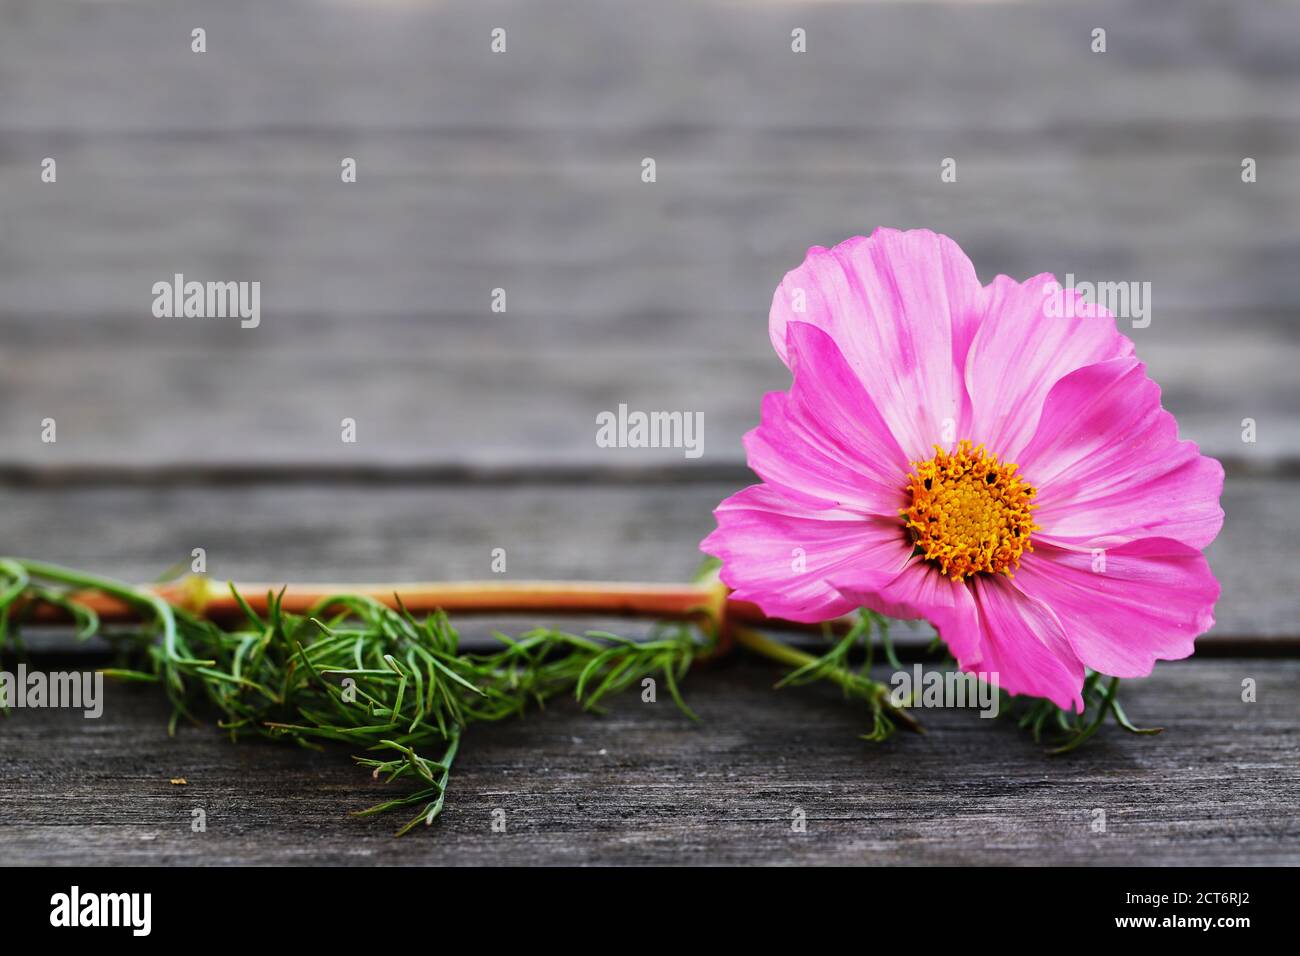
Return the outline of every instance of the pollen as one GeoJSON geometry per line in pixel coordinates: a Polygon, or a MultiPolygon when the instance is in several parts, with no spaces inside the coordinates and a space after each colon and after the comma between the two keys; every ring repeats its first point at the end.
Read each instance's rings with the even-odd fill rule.
{"type": "Polygon", "coordinates": [[[907,475],[911,506],[900,511],[918,554],[937,565],[943,574],[957,583],[978,573],[1013,575],[1024,551],[1032,551],[1031,533],[1039,527],[1032,522],[1034,489],[1017,476],[1018,464],[1001,464],[997,456],[986,453],[982,445],[974,447],[965,439],[952,454],[935,445],[936,455],[926,461],[914,463],[914,472],[907,475]]]}

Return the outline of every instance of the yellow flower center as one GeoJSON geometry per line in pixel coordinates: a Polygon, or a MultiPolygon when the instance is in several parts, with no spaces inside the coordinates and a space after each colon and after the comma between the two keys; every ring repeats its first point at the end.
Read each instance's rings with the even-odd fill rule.
{"type": "Polygon", "coordinates": [[[962,440],[952,455],[937,446],[934,458],[914,464],[915,472],[908,475],[911,506],[901,511],[918,553],[938,565],[942,573],[956,582],[980,572],[1013,574],[1024,551],[1032,551],[1031,532],[1038,529],[1031,519],[1035,489],[1016,476],[1018,464],[1000,464],[996,455],[986,454],[982,445],[972,448],[970,441],[962,440]]]}

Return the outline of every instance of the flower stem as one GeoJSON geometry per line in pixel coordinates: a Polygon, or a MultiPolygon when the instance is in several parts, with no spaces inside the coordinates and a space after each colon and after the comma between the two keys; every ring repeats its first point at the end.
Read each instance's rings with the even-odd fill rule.
{"type": "Polygon", "coordinates": [[[816,660],[814,656],[749,628],[740,627],[735,629],[734,635],[736,642],[745,648],[777,662],[796,667],[802,667],[812,663],[816,660]]]}
{"type": "MultiPolygon", "coordinates": [[[[502,614],[539,612],[673,618],[719,618],[726,603],[725,590],[721,585],[558,581],[395,583],[387,584],[306,584],[240,583],[224,587],[199,576],[139,590],[51,565],[20,560],[16,562],[35,575],[86,589],[76,599],[109,623],[138,620],[142,604],[157,613],[162,602],[214,620],[243,619],[245,603],[256,613],[265,613],[273,594],[284,592],[278,606],[286,612],[300,614],[337,594],[360,595],[395,609],[400,605],[416,615],[440,610],[450,614],[502,614]]],[[[35,609],[35,620],[56,620],[63,614],[58,607],[44,606],[35,609]]]]}
{"type": "MultiPolygon", "coordinates": [[[[279,606],[286,612],[301,614],[324,599],[341,594],[365,596],[396,610],[400,605],[415,615],[440,610],[451,615],[544,613],[705,621],[713,625],[733,623],[759,625],[788,630],[821,630],[828,625],[837,632],[849,630],[853,621],[845,619],[815,625],[769,618],[754,604],[730,598],[726,587],[715,580],[689,583],[570,581],[472,581],[368,584],[242,583],[222,584],[198,574],[174,582],[136,588],[46,563],[17,559],[0,559],[41,577],[86,589],[74,595],[77,603],[106,623],[128,623],[151,617],[166,618],[153,599],[223,624],[244,620],[244,604],[259,615],[268,612],[271,594],[280,595],[279,606]]],[[[60,623],[67,620],[67,609],[41,602],[29,610],[29,619],[37,623],[60,623]]],[[[720,630],[720,652],[730,645],[729,627],[720,630]]],[[[16,573],[14,586],[25,585],[16,573]]]]}

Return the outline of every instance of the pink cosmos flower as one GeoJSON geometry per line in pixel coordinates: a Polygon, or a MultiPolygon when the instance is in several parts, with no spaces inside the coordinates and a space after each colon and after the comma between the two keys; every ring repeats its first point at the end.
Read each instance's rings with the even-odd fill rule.
{"type": "Polygon", "coordinates": [[[1081,712],[1085,668],[1118,677],[1147,676],[1156,660],[1189,657],[1195,638],[1212,626],[1219,585],[1201,552],[1221,529],[1223,468],[1191,442],[1178,440],[1175,418],[1161,407],[1159,390],[1108,312],[1082,302],[1047,274],[1019,283],[1003,275],[982,288],[970,261],[952,239],[927,231],[880,230],[827,249],[815,246],[776,291],[770,315],[771,342],[794,375],[790,390],[764,396],[760,425],[744,437],[749,464],[763,481],[727,498],[715,511],[718,526],[700,548],[722,560],[721,580],[770,616],[806,622],[830,619],[860,606],[897,618],[925,618],[934,625],[964,670],[995,674],[1004,691],[1046,698],[1081,712]]]}

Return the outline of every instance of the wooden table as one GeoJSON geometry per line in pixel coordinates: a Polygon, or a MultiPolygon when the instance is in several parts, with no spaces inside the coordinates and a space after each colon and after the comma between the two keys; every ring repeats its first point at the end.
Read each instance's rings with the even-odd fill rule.
{"type": "MultiPolygon", "coordinates": [[[[469,734],[437,829],[393,840],[394,820],[348,818],[384,791],[340,754],[228,741],[210,729],[165,736],[166,706],[145,689],[112,686],[102,720],[35,710],[0,719],[0,839],[6,863],[381,863],[883,862],[1300,863],[1300,648],[1296,263],[1300,214],[1299,14],[1289,7],[1196,2],[1177,21],[1146,5],[656,4],[618,12],[583,4],[238,3],[4,4],[0,27],[0,549],[146,581],[203,547],[214,577],[313,581],[489,577],[492,548],[507,550],[508,576],[673,581],[691,574],[715,503],[748,480],[739,438],[756,420],[760,394],[789,382],[766,339],[771,290],[806,249],[883,225],[935,227],[960,241],[986,282],[998,273],[1152,282],[1152,324],[1129,330],[1183,431],[1228,465],[1225,530],[1208,554],[1224,585],[1211,650],[1123,688],[1132,718],[1169,728],[1154,740],[1108,728],[1079,753],[1051,759],[1011,724],[956,711],[927,713],[928,736],[862,743],[863,713],[830,690],[771,690],[778,668],[739,656],[691,674],[684,688],[703,725],[631,696],[597,719],[566,705],[469,734]],[[594,416],[619,405],[704,412],[705,455],[597,448],[594,416]],[[153,318],[151,285],[178,272],[197,279],[261,281],[263,324],[153,318]],[[489,53],[491,27],[507,27],[508,53],[489,53]],[[1089,52],[1092,27],[1108,28],[1108,52],[1089,52]],[[358,158],[359,182],[340,183],[340,161],[358,158]],[[809,53],[790,53],[792,28],[807,29],[809,53]],[[957,158],[958,182],[939,183],[942,158],[957,158]],[[1242,157],[1258,160],[1259,182],[1241,182],[1242,157]],[[189,52],[193,27],[207,29],[208,52],[189,52]],[[57,184],[39,181],[45,156],[57,159],[57,184]],[[356,419],[359,442],[340,441],[341,419],[356,419]],[[645,156],[657,159],[657,183],[639,178],[645,156]],[[41,442],[42,419],[57,420],[57,443],[41,442]],[[206,810],[207,832],[191,833],[192,809],[206,810]],[[1258,702],[1240,700],[1245,677],[1257,680],[1258,702]],[[507,290],[507,312],[490,311],[495,288],[507,290]],[[1256,420],[1257,442],[1241,441],[1244,418],[1256,420]]],[[[42,666],[92,666],[99,658],[54,634],[37,648],[42,666]]]]}

